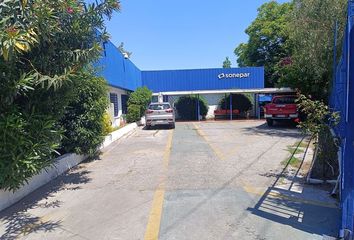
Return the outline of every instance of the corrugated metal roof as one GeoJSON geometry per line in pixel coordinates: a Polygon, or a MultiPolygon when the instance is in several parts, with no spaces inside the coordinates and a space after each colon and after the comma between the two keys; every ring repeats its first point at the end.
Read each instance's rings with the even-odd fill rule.
{"type": "Polygon", "coordinates": [[[100,70],[100,75],[106,79],[109,85],[120,88],[133,91],[142,86],[146,86],[154,92],[186,91],[205,90],[241,89],[257,89],[264,88],[264,67],[232,68],[197,69],[181,70],[146,71],[141,71],[128,59],[126,59],[114,44],[109,41],[103,45],[104,51],[101,58],[97,64],[100,70]]]}
{"type": "Polygon", "coordinates": [[[133,91],[137,88],[142,86],[142,77],[141,72],[129,59],[125,59],[124,57],[114,44],[109,41],[104,44],[104,51],[102,55],[102,58],[98,61],[97,65],[99,66],[100,74],[102,76],[106,79],[109,85],[120,88],[133,91]]]}
{"type": "Polygon", "coordinates": [[[148,87],[154,92],[181,91],[206,90],[238,89],[249,89],[264,88],[264,67],[248,67],[246,68],[226,68],[204,69],[178,70],[148,71],[142,71],[143,85],[148,87]]]}

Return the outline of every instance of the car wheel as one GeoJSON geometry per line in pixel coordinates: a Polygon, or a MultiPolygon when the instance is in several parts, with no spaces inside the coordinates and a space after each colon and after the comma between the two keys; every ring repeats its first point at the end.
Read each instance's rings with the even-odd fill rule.
{"type": "Polygon", "coordinates": [[[267,119],[266,122],[267,120],[267,125],[270,126],[270,127],[274,125],[274,123],[273,119],[267,119]]]}
{"type": "Polygon", "coordinates": [[[175,128],[175,123],[174,123],[170,125],[170,128],[173,129],[175,128]]]}
{"type": "Polygon", "coordinates": [[[147,125],[145,127],[146,130],[150,130],[151,126],[147,125]]]}

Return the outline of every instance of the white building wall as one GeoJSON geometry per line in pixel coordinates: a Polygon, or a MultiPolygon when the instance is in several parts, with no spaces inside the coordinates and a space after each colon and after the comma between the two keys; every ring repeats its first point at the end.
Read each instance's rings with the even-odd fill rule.
{"type": "Polygon", "coordinates": [[[110,86],[109,85],[108,97],[109,99],[109,94],[112,93],[113,93],[117,94],[118,102],[118,116],[114,116],[114,107],[112,103],[111,103],[109,107],[108,112],[111,118],[113,128],[114,127],[119,127],[123,119],[122,118],[122,95],[128,95],[128,92],[125,90],[118,88],[110,86]]]}

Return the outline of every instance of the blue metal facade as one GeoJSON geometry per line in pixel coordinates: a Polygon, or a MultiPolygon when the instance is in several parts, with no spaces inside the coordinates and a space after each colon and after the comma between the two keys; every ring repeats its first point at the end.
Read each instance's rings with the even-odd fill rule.
{"type": "Polygon", "coordinates": [[[154,92],[181,91],[206,90],[240,89],[249,89],[264,88],[264,67],[250,67],[248,68],[227,68],[205,69],[181,70],[150,71],[143,71],[142,73],[143,85],[146,86],[154,92]]]}
{"type": "Polygon", "coordinates": [[[341,165],[341,197],[342,219],[342,229],[348,229],[353,232],[354,230],[354,147],[354,69],[354,42],[354,1],[349,1],[348,12],[348,20],[341,60],[336,68],[336,72],[332,90],[331,100],[331,106],[334,110],[339,112],[341,117],[339,125],[335,127],[334,131],[340,140],[341,156],[342,160],[341,165]]]}
{"type": "Polygon", "coordinates": [[[133,64],[129,59],[125,59],[121,52],[117,48],[114,44],[109,41],[103,44],[103,51],[101,59],[97,63],[101,76],[105,78],[111,86],[133,91],[138,87],[145,86],[154,92],[182,91],[205,90],[243,89],[251,89],[264,88],[264,67],[234,68],[197,69],[189,70],[175,70],[153,71],[142,71],[133,64]]]}
{"type": "Polygon", "coordinates": [[[102,57],[97,64],[99,67],[100,75],[106,79],[111,86],[118,87],[124,89],[133,91],[137,88],[142,86],[142,76],[141,72],[129,59],[125,59],[121,53],[114,44],[109,41],[103,44],[103,50],[102,57]]]}

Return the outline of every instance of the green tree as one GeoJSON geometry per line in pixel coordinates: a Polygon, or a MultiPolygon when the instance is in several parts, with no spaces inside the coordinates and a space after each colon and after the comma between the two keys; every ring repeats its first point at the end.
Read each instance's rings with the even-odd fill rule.
{"type": "MultiPolygon", "coordinates": [[[[332,76],[333,64],[334,36],[335,22],[338,21],[338,42],[342,44],[343,35],[346,19],[346,6],[347,0],[295,0],[294,9],[290,16],[289,29],[290,35],[289,35],[293,48],[291,59],[287,64],[280,63],[277,68],[280,75],[280,86],[287,86],[299,89],[304,95],[311,95],[313,99],[318,99],[327,101],[329,93],[332,76]]],[[[341,44],[338,44],[338,53],[341,49],[341,44]]]]}
{"type": "Polygon", "coordinates": [[[275,68],[278,63],[284,58],[288,57],[291,52],[291,44],[288,43],[289,33],[288,29],[289,13],[292,11],[293,5],[292,3],[286,3],[280,4],[275,1],[263,4],[258,10],[258,16],[245,31],[248,35],[249,39],[247,43],[242,43],[236,48],[234,52],[238,58],[237,62],[240,67],[249,66],[265,66],[265,78],[266,80],[265,85],[268,87],[273,87],[278,81],[278,75],[275,68]]]}
{"type": "MultiPolygon", "coordinates": [[[[238,110],[242,113],[246,112],[252,109],[252,105],[251,96],[248,96],[244,94],[232,94],[232,109],[235,110],[237,109],[238,110]]],[[[230,94],[228,94],[220,100],[219,105],[220,108],[222,109],[229,110],[230,108],[230,94]]]]}
{"type": "MultiPolygon", "coordinates": [[[[53,163],[53,159],[61,145],[61,141],[65,131],[60,124],[72,97],[76,95],[75,82],[82,80],[82,73],[85,68],[100,57],[101,51],[101,43],[108,39],[104,24],[104,18],[111,18],[112,12],[119,9],[119,3],[114,0],[103,0],[96,4],[85,5],[83,0],[58,0],[54,1],[42,0],[6,0],[1,2],[0,7],[1,18],[0,25],[0,165],[0,188],[15,190],[28,179],[53,163]]],[[[82,104],[88,103],[82,100],[82,104]]]]}
{"type": "Polygon", "coordinates": [[[143,116],[148,105],[151,101],[152,96],[152,92],[146,87],[139,87],[141,88],[137,88],[134,92],[130,94],[127,104],[128,106],[127,121],[130,122],[134,122],[139,121],[142,116],[143,116]]]}
{"type": "Polygon", "coordinates": [[[223,68],[231,68],[232,64],[230,60],[229,61],[229,57],[226,57],[226,58],[223,63],[223,68]]]}
{"type": "Polygon", "coordinates": [[[179,116],[182,120],[196,120],[197,118],[197,112],[198,100],[199,102],[199,111],[200,115],[204,118],[207,115],[208,111],[208,104],[206,100],[203,96],[196,96],[192,95],[194,96],[184,96],[179,98],[175,105],[179,116]]]}

